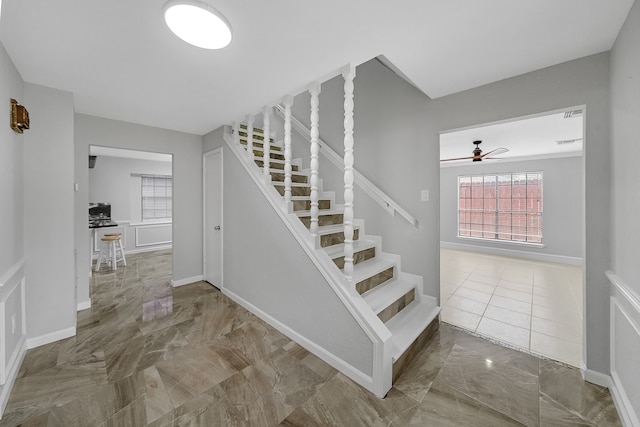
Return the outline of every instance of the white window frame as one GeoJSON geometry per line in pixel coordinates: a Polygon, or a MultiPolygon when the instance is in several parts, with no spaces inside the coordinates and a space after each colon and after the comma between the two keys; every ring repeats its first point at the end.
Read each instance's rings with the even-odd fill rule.
{"type": "Polygon", "coordinates": [[[158,175],[149,175],[141,174],[140,204],[141,208],[141,223],[167,222],[172,220],[173,190],[173,183],[172,176],[158,175]],[[145,195],[145,191],[149,189],[149,185],[145,185],[145,181],[151,181],[153,184],[152,190],[153,194],[149,195],[145,195]],[[145,205],[145,198],[154,199],[150,201],[153,206],[145,205]],[[165,194],[155,194],[162,192],[162,188],[169,188],[168,195],[165,189],[165,194]],[[162,214],[164,211],[165,215],[162,214]]]}

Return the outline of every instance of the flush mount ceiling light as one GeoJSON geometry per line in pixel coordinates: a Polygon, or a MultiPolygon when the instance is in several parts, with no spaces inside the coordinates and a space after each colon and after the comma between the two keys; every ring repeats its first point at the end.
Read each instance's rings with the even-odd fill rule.
{"type": "Polygon", "coordinates": [[[194,0],[184,0],[180,1],[171,1],[166,4],[164,10],[164,16],[166,24],[173,33],[186,42],[195,46],[206,49],[220,49],[225,47],[230,44],[232,36],[231,31],[231,27],[223,15],[211,6],[205,3],[194,0]]]}

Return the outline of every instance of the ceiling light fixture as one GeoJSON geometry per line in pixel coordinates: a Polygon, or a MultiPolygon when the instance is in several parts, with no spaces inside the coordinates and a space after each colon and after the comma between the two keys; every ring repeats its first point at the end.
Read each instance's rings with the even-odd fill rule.
{"type": "Polygon", "coordinates": [[[232,38],[231,26],[223,15],[211,6],[205,3],[195,0],[181,0],[177,1],[171,1],[166,4],[164,10],[164,16],[166,24],[173,33],[186,42],[195,46],[206,49],[220,49],[229,45],[232,38]]]}

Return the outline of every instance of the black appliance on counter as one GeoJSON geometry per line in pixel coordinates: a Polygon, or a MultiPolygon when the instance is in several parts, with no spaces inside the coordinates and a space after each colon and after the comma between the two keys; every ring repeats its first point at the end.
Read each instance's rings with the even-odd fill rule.
{"type": "Polygon", "coordinates": [[[90,227],[103,226],[112,222],[111,219],[111,205],[108,203],[89,203],[89,223],[90,227]]]}

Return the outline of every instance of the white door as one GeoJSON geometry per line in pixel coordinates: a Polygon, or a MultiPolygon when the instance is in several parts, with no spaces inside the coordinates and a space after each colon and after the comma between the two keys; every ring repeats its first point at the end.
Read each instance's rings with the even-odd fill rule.
{"type": "Polygon", "coordinates": [[[204,279],[218,288],[222,288],[222,239],[223,235],[222,220],[222,148],[220,148],[204,154],[203,172],[204,180],[203,184],[204,192],[204,279]]]}

